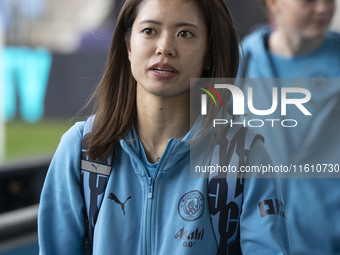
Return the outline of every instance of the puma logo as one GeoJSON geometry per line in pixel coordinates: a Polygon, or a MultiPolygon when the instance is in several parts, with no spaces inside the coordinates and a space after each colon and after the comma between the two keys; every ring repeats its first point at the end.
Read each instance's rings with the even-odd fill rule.
{"type": "Polygon", "coordinates": [[[99,171],[97,169],[98,167],[94,164],[91,165],[95,168],[95,171],[99,171]]]}
{"type": "Polygon", "coordinates": [[[111,193],[110,193],[108,198],[114,201],[121,206],[122,212],[123,210],[123,215],[125,215],[125,203],[132,197],[130,196],[126,199],[124,203],[120,202],[120,201],[115,194],[111,193]]]}

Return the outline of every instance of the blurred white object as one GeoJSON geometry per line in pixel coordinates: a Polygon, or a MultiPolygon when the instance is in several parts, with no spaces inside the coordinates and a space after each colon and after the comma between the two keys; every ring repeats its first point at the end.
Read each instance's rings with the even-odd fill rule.
{"type": "Polygon", "coordinates": [[[111,11],[112,2],[109,0],[99,0],[95,1],[89,0],[60,0],[56,1],[48,1],[47,11],[48,19],[43,22],[36,23],[34,27],[35,29],[31,31],[35,42],[34,44],[49,48],[53,50],[65,52],[72,52],[78,48],[81,41],[82,36],[85,32],[89,32],[98,27],[105,19],[111,11]]]}
{"type": "Polygon", "coordinates": [[[3,0],[7,5],[9,11],[8,24],[6,34],[6,42],[10,45],[24,45],[34,47],[43,47],[53,51],[62,52],[66,53],[75,51],[79,46],[84,33],[90,33],[102,24],[112,12],[113,1],[109,0],[96,0],[98,1],[87,0],[3,0]]]}
{"type": "Polygon", "coordinates": [[[337,31],[340,32],[340,0],[336,0],[336,8],[333,19],[331,25],[331,30],[337,31]]]}

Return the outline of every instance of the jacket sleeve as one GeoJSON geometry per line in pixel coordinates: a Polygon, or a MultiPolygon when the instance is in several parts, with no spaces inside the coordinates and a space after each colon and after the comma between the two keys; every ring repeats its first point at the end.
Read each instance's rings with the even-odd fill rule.
{"type": "Polygon", "coordinates": [[[84,206],[83,197],[80,188],[80,155],[81,151],[82,123],[76,123],[69,131],[64,134],[50,165],[42,191],[38,219],[38,236],[40,251],[40,255],[50,254],[57,255],[61,255],[70,254],[74,255],[83,254],[82,247],[83,238],[85,233],[85,221],[82,209],[84,206]]]}
{"type": "MultiPolygon", "coordinates": [[[[281,193],[277,179],[273,178],[264,178],[259,174],[252,174],[244,180],[244,200],[242,210],[240,226],[240,236],[242,253],[246,255],[251,254],[291,254],[287,227],[284,202],[281,193]]],[[[258,166],[271,164],[271,161],[262,141],[257,141],[252,148],[249,154],[247,162],[247,166],[258,166]]]]}

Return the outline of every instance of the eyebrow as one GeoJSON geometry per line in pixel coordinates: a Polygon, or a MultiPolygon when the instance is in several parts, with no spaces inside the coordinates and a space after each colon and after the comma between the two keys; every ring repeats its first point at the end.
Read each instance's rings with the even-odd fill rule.
{"type": "MultiPolygon", "coordinates": [[[[198,30],[199,30],[199,27],[196,25],[192,23],[182,22],[181,23],[177,23],[176,22],[175,27],[179,27],[186,26],[194,28],[198,30]]],[[[144,20],[139,23],[140,24],[150,23],[153,24],[158,25],[162,25],[162,23],[158,21],[152,20],[144,20]]]]}

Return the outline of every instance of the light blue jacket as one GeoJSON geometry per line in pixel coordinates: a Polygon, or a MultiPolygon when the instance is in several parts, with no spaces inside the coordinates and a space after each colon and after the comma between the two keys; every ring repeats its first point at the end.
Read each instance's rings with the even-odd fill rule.
{"type": "MultiPolygon", "coordinates": [[[[154,254],[171,255],[191,254],[200,255],[217,254],[217,246],[209,213],[207,191],[207,178],[190,178],[189,163],[190,147],[187,142],[174,139],[170,140],[156,170],[155,178],[148,178],[148,174],[140,156],[144,151],[133,129],[118,146],[118,153],[114,158],[114,165],[108,183],[95,228],[93,254],[103,255],[108,254],[154,254]],[[202,208],[200,217],[190,218],[181,206],[188,195],[193,196],[202,196],[202,208]],[[115,195],[121,203],[114,202],[115,195]]],[[[84,122],[75,124],[63,137],[51,163],[46,179],[41,197],[38,226],[40,254],[78,255],[83,254],[82,248],[85,231],[85,222],[82,210],[84,204],[80,186],[80,156],[82,133],[84,122]]],[[[290,254],[285,218],[277,214],[271,214],[261,217],[259,203],[266,200],[282,200],[277,181],[273,179],[260,179],[250,178],[244,180],[243,207],[240,222],[241,238],[241,246],[243,254],[290,254]]],[[[270,160],[262,142],[258,141],[253,145],[248,158],[248,164],[269,164],[270,160]]]]}
{"type": "MultiPolygon", "coordinates": [[[[311,112],[312,116],[303,116],[300,110],[295,107],[287,108],[287,115],[283,116],[278,112],[263,118],[284,119],[294,119],[298,121],[298,126],[293,128],[284,128],[277,124],[274,129],[269,125],[253,129],[265,137],[265,145],[274,164],[303,166],[307,163],[310,167],[325,163],[337,166],[340,162],[340,132],[340,34],[328,32],[322,45],[313,52],[292,58],[281,57],[271,53],[266,46],[265,39],[272,32],[266,28],[261,28],[245,38],[242,44],[242,48],[246,63],[243,73],[247,78],[307,78],[301,81],[300,86],[307,89],[311,92],[311,100],[304,105],[311,112]],[[309,78],[324,78],[319,80],[309,78]]],[[[323,174],[318,174],[315,179],[301,178],[279,179],[286,206],[288,224],[293,254],[323,255],[340,254],[340,179],[320,179],[323,174]]],[[[272,102],[271,94],[272,88],[279,85],[273,80],[263,80],[254,87],[254,103],[258,109],[268,109],[272,102]]],[[[294,87],[294,80],[281,79],[282,87],[294,87]]],[[[247,112],[246,120],[262,118],[247,112]]]]}

